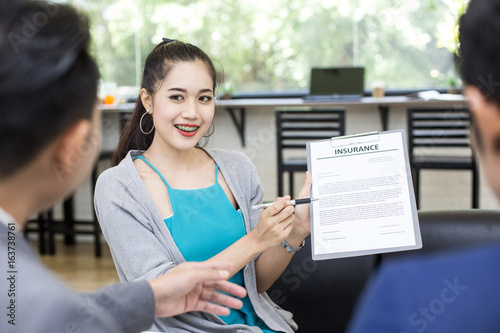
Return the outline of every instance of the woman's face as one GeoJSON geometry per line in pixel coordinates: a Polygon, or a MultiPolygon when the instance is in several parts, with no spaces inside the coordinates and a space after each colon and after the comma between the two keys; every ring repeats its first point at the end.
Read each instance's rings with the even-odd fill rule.
{"type": "Polygon", "coordinates": [[[159,140],[171,148],[182,151],[191,149],[198,143],[209,128],[213,119],[215,109],[213,88],[214,84],[205,64],[200,61],[184,62],[176,64],[171,68],[159,89],[155,94],[152,103],[152,114],[155,127],[155,134],[154,141],[159,140]]]}

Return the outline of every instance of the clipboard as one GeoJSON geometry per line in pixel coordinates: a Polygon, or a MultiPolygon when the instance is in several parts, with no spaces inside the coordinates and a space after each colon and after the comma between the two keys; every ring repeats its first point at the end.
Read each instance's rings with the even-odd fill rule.
{"type": "Polygon", "coordinates": [[[310,204],[312,260],[321,260],[383,253],[418,249],[422,247],[422,243],[404,130],[392,130],[381,132],[371,132],[332,138],[323,140],[307,142],[307,165],[313,179],[311,197],[320,199],[310,204]]]}

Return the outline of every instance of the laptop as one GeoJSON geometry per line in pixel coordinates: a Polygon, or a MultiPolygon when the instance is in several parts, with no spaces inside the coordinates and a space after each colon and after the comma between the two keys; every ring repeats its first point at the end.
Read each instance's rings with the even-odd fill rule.
{"type": "Polygon", "coordinates": [[[310,87],[310,94],[303,99],[308,100],[315,100],[319,101],[330,100],[356,100],[361,98],[364,93],[364,67],[331,67],[329,68],[311,68],[310,87]]]}

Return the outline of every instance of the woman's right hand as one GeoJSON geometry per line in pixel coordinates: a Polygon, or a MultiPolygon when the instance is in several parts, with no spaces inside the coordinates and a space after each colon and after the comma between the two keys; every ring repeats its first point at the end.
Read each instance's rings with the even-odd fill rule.
{"type": "Polygon", "coordinates": [[[275,203],[262,212],[256,227],[249,234],[260,247],[262,252],[270,248],[278,245],[287,238],[292,230],[291,222],[294,220],[294,207],[286,204],[290,199],[289,195],[282,198],[276,198],[275,203]]]}

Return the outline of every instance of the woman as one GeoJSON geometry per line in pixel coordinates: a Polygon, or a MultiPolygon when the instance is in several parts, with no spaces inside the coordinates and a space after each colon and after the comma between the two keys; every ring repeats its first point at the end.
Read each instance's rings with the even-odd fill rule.
{"type": "Polygon", "coordinates": [[[23,233],[30,216],[53,205],[72,192],[89,176],[99,150],[100,114],[96,107],[96,96],[99,71],[89,52],[90,37],[87,20],[69,5],[42,1],[0,1],[0,149],[2,153],[0,164],[0,267],[3,275],[0,281],[2,315],[0,321],[0,333],[76,332],[95,333],[139,332],[151,327],[154,316],[169,316],[196,309],[224,314],[229,310],[212,302],[234,307],[241,307],[241,301],[213,291],[214,287],[238,296],[245,296],[243,288],[224,281],[232,265],[228,263],[211,264],[197,263],[186,263],[158,278],[108,286],[89,294],[74,294],[44,267],[23,233]]]}
{"type": "MultiPolygon", "coordinates": [[[[140,98],[132,115],[124,130],[114,157],[116,167],[109,169],[100,176],[96,189],[96,211],[105,236],[111,248],[120,278],[127,281],[157,276],[186,260],[203,261],[225,260],[234,264],[230,281],[246,286],[248,293],[241,311],[232,311],[228,317],[190,313],[172,318],[155,320],[157,329],[166,330],[172,327],[191,332],[290,332],[297,327],[289,314],[273,304],[265,292],[283,272],[293,255],[280,244],[285,241],[296,250],[300,249],[304,239],[309,233],[309,209],[304,205],[296,209],[287,202],[291,197],[277,198],[276,203],[262,212],[251,210],[252,206],[262,202],[262,190],[255,168],[244,154],[216,149],[206,150],[197,146],[204,136],[210,136],[215,111],[214,98],[217,83],[217,73],[210,58],[197,47],[183,42],[164,39],[150,54],[146,60],[140,98]]],[[[310,188],[309,173],[299,197],[308,197],[310,188]]]]}

